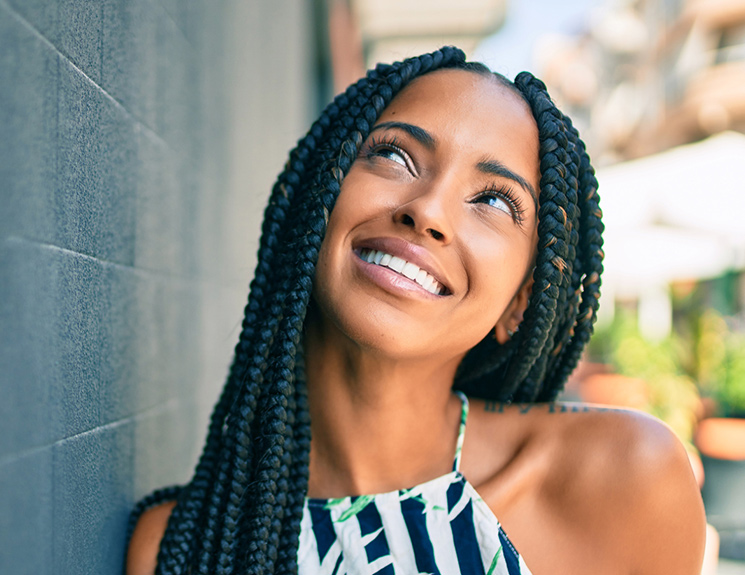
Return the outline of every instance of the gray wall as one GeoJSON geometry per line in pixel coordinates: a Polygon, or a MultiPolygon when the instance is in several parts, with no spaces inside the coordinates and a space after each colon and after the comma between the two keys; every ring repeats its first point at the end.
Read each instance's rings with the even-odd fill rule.
{"type": "Polygon", "coordinates": [[[119,574],[124,551],[124,526],[132,503],[156,487],[188,480],[201,447],[208,415],[224,378],[236,338],[257,242],[256,234],[266,195],[292,143],[305,131],[315,104],[311,3],[304,0],[259,1],[157,0],[0,0],[0,437],[0,574],[119,574]]]}

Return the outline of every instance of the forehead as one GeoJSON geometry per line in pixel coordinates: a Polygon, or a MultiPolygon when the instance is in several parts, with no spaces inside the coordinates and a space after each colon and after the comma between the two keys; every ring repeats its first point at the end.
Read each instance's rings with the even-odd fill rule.
{"type": "Polygon", "coordinates": [[[526,173],[521,174],[537,188],[539,176],[538,143],[538,129],[534,118],[526,102],[510,88],[500,83],[493,77],[462,70],[440,70],[417,78],[396,96],[378,119],[378,123],[394,121],[411,123],[425,129],[439,140],[444,140],[450,148],[455,147],[460,151],[494,157],[505,163],[521,167],[526,173]]]}

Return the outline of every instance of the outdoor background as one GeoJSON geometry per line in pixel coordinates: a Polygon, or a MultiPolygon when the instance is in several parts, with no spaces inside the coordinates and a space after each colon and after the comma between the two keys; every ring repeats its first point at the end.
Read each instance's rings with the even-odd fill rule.
{"type": "Polygon", "coordinates": [[[597,333],[564,398],[623,405],[651,412],[669,423],[686,443],[703,488],[710,528],[706,574],[745,574],[745,225],[745,182],[740,175],[745,146],[745,0],[221,0],[0,0],[0,481],[0,574],[120,574],[127,516],[136,501],[156,488],[187,481],[200,452],[210,411],[225,377],[240,326],[266,196],[290,149],[330,99],[377,61],[393,61],[452,43],[509,77],[527,68],[546,81],[554,98],[580,128],[596,166],[606,224],[606,272],[597,333]]]}

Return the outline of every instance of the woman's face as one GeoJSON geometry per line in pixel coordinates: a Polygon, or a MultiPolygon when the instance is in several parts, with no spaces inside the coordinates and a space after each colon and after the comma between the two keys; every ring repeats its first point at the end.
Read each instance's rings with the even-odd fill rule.
{"type": "Polygon", "coordinates": [[[460,70],[442,70],[421,77],[404,89],[383,112],[342,183],[341,193],[331,215],[318,262],[313,295],[318,305],[321,328],[342,335],[344,340],[395,358],[435,358],[446,361],[461,357],[500,323],[511,329],[519,321],[529,288],[527,282],[537,240],[537,195],[539,187],[538,131],[533,116],[522,98],[492,78],[460,70]]]}

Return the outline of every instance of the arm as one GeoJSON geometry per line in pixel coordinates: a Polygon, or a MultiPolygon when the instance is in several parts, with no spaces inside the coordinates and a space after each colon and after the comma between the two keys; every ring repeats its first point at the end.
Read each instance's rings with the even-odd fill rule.
{"type": "Polygon", "coordinates": [[[573,519],[589,563],[593,563],[597,571],[622,575],[700,575],[705,540],[705,519],[702,501],[685,449],[673,432],[659,420],[641,413],[620,411],[601,414],[577,426],[570,434],[576,440],[567,442],[577,450],[581,444],[586,450],[566,476],[574,481],[574,485],[565,492],[571,495],[562,501],[564,517],[573,519]],[[579,433],[585,438],[577,442],[579,433]]]}
{"type": "Polygon", "coordinates": [[[592,575],[699,575],[705,536],[705,520],[701,498],[684,447],[668,427],[654,417],[627,410],[597,409],[589,405],[539,406],[534,410],[512,408],[509,422],[511,427],[517,428],[521,419],[539,415],[526,427],[532,436],[519,442],[520,448],[496,478],[484,484],[484,494],[496,496],[490,503],[535,575],[551,574],[592,575]]]}
{"type": "Polygon", "coordinates": [[[671,431],[665,425],[653,420],[643,427],[644,436],[638,438],[638,443],[632,450],[632,466],[625,491],[626,495],[635,499],[618,544],[627,548],[631,567],[630,573],[636,575],[650,575],[662,573],[674,573],[678,575],[699,575],[704,552],[706,523],[702,501],[685,449],[671,431]]]}
{"type": "Polygon", "coordinates": [[[131,537],[127,554],[126,575],[154,575],[160,543],[164,535],[169,517],[176,504],[175,502],[167,502],[151,508],[144,512],[138,521],[131,537]]]}

